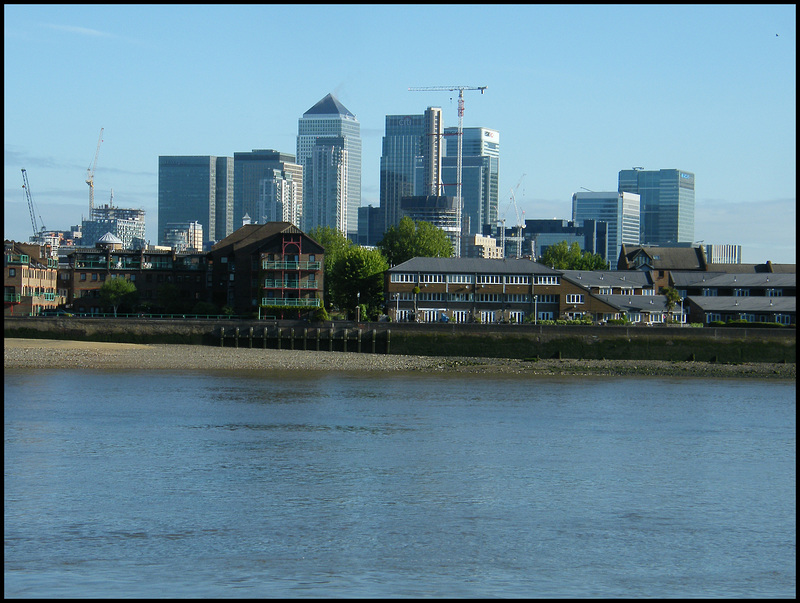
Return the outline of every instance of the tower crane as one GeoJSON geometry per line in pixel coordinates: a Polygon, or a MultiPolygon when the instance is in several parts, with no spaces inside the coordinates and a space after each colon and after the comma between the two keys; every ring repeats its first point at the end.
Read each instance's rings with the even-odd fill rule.
{"type": "Polygon", "coordinates": [[[40,229],[36,220],[34,205],[27,176],[26,170],[22,167],[23,187],[25,189],[33,230],[33,237],[35,238],[40,236],[45,229],[45,226],[40,215],[39,219],[42,223],[40,229]]]}
{"type": "Polygon", "coordinates": [[[89,219],[93,220],[94,198],[94,185],[93,178],[99,154],[100,146],[103,140],[102,139],[104,128],[101,128],[93,164],[87,169],[86,183],[89,187],[89,219]]]}
{"type": "Polygon", "coordinates": [[[462,181],[462,143],[464,104],[463,94],[464,90],[479,90],[483,95],[488,86],[480,86],[476,87],[466,86],[434,86],[432,87],[409,87],[408,91],[458,91],[458,112],[457,147],[456,188],[457,230],[459,243],[456,247],[456,257],[460,256],[461,225],[462,223],[462,208],[463,206],[461,193],[462,181]]]}
{"type": "MultiPolygon", "coordinates": [[[[515,193],[521,185],[526,174],[523,173],[516,186],[510,190],[510,201],[509,205],[504,212],[501,219],[501,248],[505,256],[505,221],[505,216],[509,207],[513,206],[517,220],[515,226],[516,231],[515,235],[508,238],[516,243],[516,257],[522,256],[521,250],[523,237],[522,232],[525,227],[524,220],[520,215],[515,197],[515,193]]],[[[524,217],[524,209],[522,214],[524,217]]]]}

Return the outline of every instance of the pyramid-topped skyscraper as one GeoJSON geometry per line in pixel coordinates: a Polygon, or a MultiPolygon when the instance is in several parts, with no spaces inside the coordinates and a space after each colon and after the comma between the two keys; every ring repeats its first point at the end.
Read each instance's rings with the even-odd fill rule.
{"type": "Polygon", "coordinates": [[[361,204],[361,148],[360,125],[356,117],[332,94],[328,94],[303,114],[298,123],[297,152],[297,163],[303,166],[304,216],[303,230],[307,231],[317,226],[330,226],[336,228],[353,240],[357,240],[358,222],[358,209],[361,204]]]}

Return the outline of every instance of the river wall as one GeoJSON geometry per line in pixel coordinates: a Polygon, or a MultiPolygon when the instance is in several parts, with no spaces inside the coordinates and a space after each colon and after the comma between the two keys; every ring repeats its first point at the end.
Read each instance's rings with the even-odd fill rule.
{"type": "Polygon", "coordinates": [[[245,347],[437,356],[469,356],[524,359],[547,358],[574,358],[578,359],[695,361],[732,363],[749,362],[781,362],[796,363],[796,329],[723,327],[693,328],[688,327],[512,325],[379,323],[281,321],[124,318],[48,317],[5,317],[4,322],[4,337],[64,339],[129,343],[173,343],[230,347],[245,347]]]}

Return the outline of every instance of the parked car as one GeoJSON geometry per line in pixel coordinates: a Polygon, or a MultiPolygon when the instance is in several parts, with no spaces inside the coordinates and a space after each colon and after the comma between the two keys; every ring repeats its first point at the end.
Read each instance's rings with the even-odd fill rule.
{"type": "Polygon", "coordinates": [[[45,317],[51,317],[60,316],[71,317],[75,315],[62,309],[49,309],[47,310],[43,310],[40,314],[40,316],[45,317]]]}

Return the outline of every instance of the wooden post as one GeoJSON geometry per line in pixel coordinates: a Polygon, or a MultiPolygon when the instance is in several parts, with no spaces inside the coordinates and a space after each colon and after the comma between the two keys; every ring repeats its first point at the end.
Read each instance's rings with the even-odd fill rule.
{"type": "Polygon", "coordinates": [[[224,327],[221,327],[220,330],[220,347],[224,347],[224,335],[225,331],[224,327]]]}
{"type": "Polygon", "coordinates": [[[291,328],[290,331],[290,349],[293,350],[294,350],[294,340],[295,332],[294,328],[291,328]]]}
{"type": "Polygon", "coordinates": [[[266,349],[267,345],[267,327],[264,327],[263,332],[263,349],[266,349]]]}
{"type": "Polygon", "coordinates": [[[281,348],[281,329],[279,326],[277,329],[277,349],[280,350],[281,348]]]}
{"type": "Polygon", "coordinates": [[[376,334],[377,330],[373,328],[372,335],[372,342],[371,353],[374,354],[376,353],[376,334]]]}
{"type": "Polygon", "coordinates": [[[235,348],[238,348],[239,346],[239,327],[236,327],[235,330],[235,348]]]}
{"type": "Polygon", "coordinates": [[[359,327],[357,330],[357,352],[361,354],[361,341],[362,331],[359,327]]]}
{"type": "Polygon", "coordinates": [[[253,346],[253,328],[252,325],[249,329],[249,333],[248,337],[249,341],[249,347],[252,348],[253,346]]]}
{"type": "Polygon", "coordinates": [[[391,330],[387,329],[386,334],[386,352],[384,353],[389,354],[390,352],[390,331],[391,330]]]}
{"type": "Polygon", "coordinates": [[[332,327],[329,330],[329,336],[328,340],[329,346],[329,351],[333,351],[333,335],[334,331],[332,327]]]}

